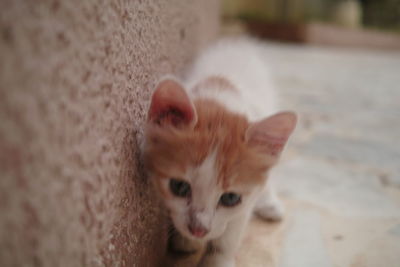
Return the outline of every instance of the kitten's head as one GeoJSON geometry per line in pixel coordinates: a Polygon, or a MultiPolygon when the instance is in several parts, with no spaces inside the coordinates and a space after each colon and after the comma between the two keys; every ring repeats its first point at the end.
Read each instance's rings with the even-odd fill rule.
{"type": "Polygon", "coordinates": [[[242,211],[251,207],[258,196],[266,180],[268,171],[275,163],[296,123],[296,116],[290,112],[280,113],[255,123],[249,123],[244,116],[230,112],[221,105],[212,100],[204,99],[192,102],[186,92],[179,83],[171,80],[164,80],[158,86],[153,96],[148,115],[148,121],[146,131],[146,143],[144,152],[145,164],[169,211],[176,229],[188,238],[203,240],[214,239],[223,233],[229,221],[238,216],[242,216],[242,211]]]}

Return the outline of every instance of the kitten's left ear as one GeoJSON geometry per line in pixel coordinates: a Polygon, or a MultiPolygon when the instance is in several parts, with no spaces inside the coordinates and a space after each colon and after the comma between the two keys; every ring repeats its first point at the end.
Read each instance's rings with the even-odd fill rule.
{"type": "Polygon", "coordinates": [[[195,108],[186,91],[177,81],[170,79],[165,79],[158,84],[154,93],[153,94],[148,115],[148,120],[153,123],[156,123],[160,125],[170,125],[175,127],[182,126],[188,126],[193,127],[197,121],[197,116],[195,108]]]}
{"type": "Polygon", "coordinates": [[[245,137],[247,143],[251,146],[255,147],[264,153],[269,154],[273,156],[279,156],[285,145],[288,139],[295,128],[297,121],[297,115],[293,112],[281,112],[255,123],[251,124],[249,128],[247,129],[245,137]]]}

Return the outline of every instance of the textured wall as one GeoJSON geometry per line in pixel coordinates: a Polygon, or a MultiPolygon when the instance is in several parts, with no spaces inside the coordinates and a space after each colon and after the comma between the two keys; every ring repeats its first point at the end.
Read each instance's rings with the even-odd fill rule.
{"type": "Polygon", "coordinates": [[[181,71],[198,49],[215,36],[218,24],[218,0],[101,1],[95,0],[43,1],[1,0],[0,5],[0,266],[153,266],[162,260],[166,234],[165,220],[148,180],[143,176],[138,159],[138,144],[152,88],[161,74],[181,71]]]}

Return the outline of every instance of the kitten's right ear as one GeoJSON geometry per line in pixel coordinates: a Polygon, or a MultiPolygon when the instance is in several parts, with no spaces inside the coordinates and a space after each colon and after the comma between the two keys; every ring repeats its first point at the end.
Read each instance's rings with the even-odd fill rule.
{"type": "Polygon", "coordinates": [[[169,79],[165,79],[158,84],[154,93],[153,93],[149,111],[148,112],[148,121],[154,123],[161,125],[184,126],[194,127],[197,122],[197,115],[193,104],[184,88],[176,81],[169,79]]]}

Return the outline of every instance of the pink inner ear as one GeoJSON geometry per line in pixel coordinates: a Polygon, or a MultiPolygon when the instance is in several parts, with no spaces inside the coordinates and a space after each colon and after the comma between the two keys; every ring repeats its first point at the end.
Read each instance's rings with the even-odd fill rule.
{"type": "Polygon", "coordinates": [[[280,154],[284,147],[287,141],[296,126],[297,118],[294,112],[281,112],[258,122],[252,124],[248,129],[246,133],[246,140],[249,145],[259,148],[262,152],[270,154],[276,156],[280,154]]]}
{"type": "Polygon", "coordinates": [[[186,92],[180,84],[172,80],[162,80],[157,87],[153,95],[148,115],[148,120],[162,125],[168,124],[173,126],[184,125],[194,125],[198,119],[193,105],[189,97],[186,92]]]}

